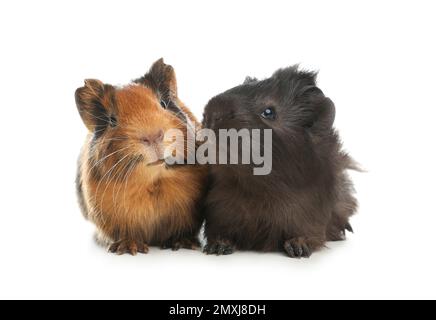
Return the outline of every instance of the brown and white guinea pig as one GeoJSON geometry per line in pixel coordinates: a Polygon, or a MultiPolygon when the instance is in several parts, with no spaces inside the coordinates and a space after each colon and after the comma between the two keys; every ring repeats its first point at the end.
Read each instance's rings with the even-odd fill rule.
{"type": "Polygon", "coordinates": [[[187,136],[187,125],[197,124],[196,119],[178,98],[175,71],[161,59],[154,64],[145,76],[124,87],[117,87],[103,83],[98,80],[86,80],[84,87],[77,89],[75,96],[79,113],[89,131],[79,162],[77,188],[80,204],[85,217],[97,226],[97,241],[108,246],[111,252],[119,254],[129,253],[133,255],[148,252],[148,246],[159,246],[173,249],[186,248],[195,249],[198,245],[197,236],[203,221],[201,206],[207,175],[207,168],[196,165],[168,166],[164,160],[164,149],[172,142],[164,139],[165,131],[172,129],[183,130],[185,141],[187,136]]]}
{"type": "Polygon", "coordinates": [[[211,187],[205,202],[205,235],[207,239],[206,254],[229,254],[236,250],[282,251],[291,257],[309,257],[312,252],[324,246],[327,241],[344,240],[345,230],[352,231],[348,218],[356,212],[357,202],[353,195],[353,187],[346,170],[355,167],[351,158],[342,150],[338,134],[333,127],[335,108],[331,100],[316,86],[316,73],[301,71],[296,66],[279,70],[271,77],[262,81],[248,78],[245,83],[213,98],[206,107],[204,115],[204,127],[217,131],[221,129],[272,129],[272,145],[263,145],[263,139],[259,142],[261,150],[272,151],[272,172],[267,175],[253,175],[253,165],[211,165],[211,187]]]}

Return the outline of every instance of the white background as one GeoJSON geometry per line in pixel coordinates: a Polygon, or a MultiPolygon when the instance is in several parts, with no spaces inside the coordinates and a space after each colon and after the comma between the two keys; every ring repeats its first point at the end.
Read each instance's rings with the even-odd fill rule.
{"type": "Polygon", "coordinates": [[[434,1],[215,1],[75,1],[0,1],[0,103],[1,107],[0,208],[0,298],[63,298],[234,299],[371,298],[436,298],[435,211],[435,93],[436,52],[435,48],[436,14],[434,1]],[[148,256],[111,256],[92,242],[93,226],[82,218],[76,203],[74,183],[76,160],[86,133],[75,106],[73,95],[85,78],[97,78],[111,84],[124,84],[141,75],[161,56],[174,66],[178,76],[180,97],[201,117],[203,107],[212,96],[241,83],[247,75],[267,77],[277,68],[299,63],[306,68],[320,70],[319,86],[337,104],[336,126],[341,133],[345,147],[369,172],[353,175],[361,205],[358,215],[351,221],[356,232],[345,242],[333,244],[308,260],[292,260],[280,254],[239,253],[226,257],[205,256],[199,252],[182,251],[175,253],[153,249],[148,256]]]}

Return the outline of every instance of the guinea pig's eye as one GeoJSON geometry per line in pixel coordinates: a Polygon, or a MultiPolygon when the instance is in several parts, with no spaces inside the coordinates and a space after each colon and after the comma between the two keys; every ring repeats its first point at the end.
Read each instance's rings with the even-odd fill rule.
{"type": "Polygon", "coordinates": [[[167,109],[167,103],[163,100],[161,100],[160,103],[162,108],[167,109]]]}
{"type": "Polygon", "coordinates": [[[112,127],[116,127],[118,122],[116,117],[115,116],[111,116],[109,119],[109,125],[112,127]]]}
{"type": "Polygon", "coordinates": [[[276,118],[276,113],[274,109],[275,108],[269,107],[263,111],[261,115],[264,119],[271,120],[275,120],[276,118]]]}

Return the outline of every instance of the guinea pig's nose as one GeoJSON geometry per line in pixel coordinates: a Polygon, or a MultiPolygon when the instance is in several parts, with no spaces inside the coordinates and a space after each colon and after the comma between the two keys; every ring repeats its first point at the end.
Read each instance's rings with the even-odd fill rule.
{"type": "Polygon", "coordinates": [[[146,144],[156,144],[161,143],[164,139],[164,132],[161,128],[160,130],[154,133],[155,134],[150,134],[142,137],[142,142],[146,144]]]}

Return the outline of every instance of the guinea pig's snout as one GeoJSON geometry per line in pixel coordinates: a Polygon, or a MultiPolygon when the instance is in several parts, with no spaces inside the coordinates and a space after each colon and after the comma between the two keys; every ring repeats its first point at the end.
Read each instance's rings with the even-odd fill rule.
{"type": "Polygon", "coordinates": [[[164,131],[161,129],[151,134],[145,135],[141,137],[141,141],[146,145],[159,144],[163,142],[164,138],[164,131]]]}

